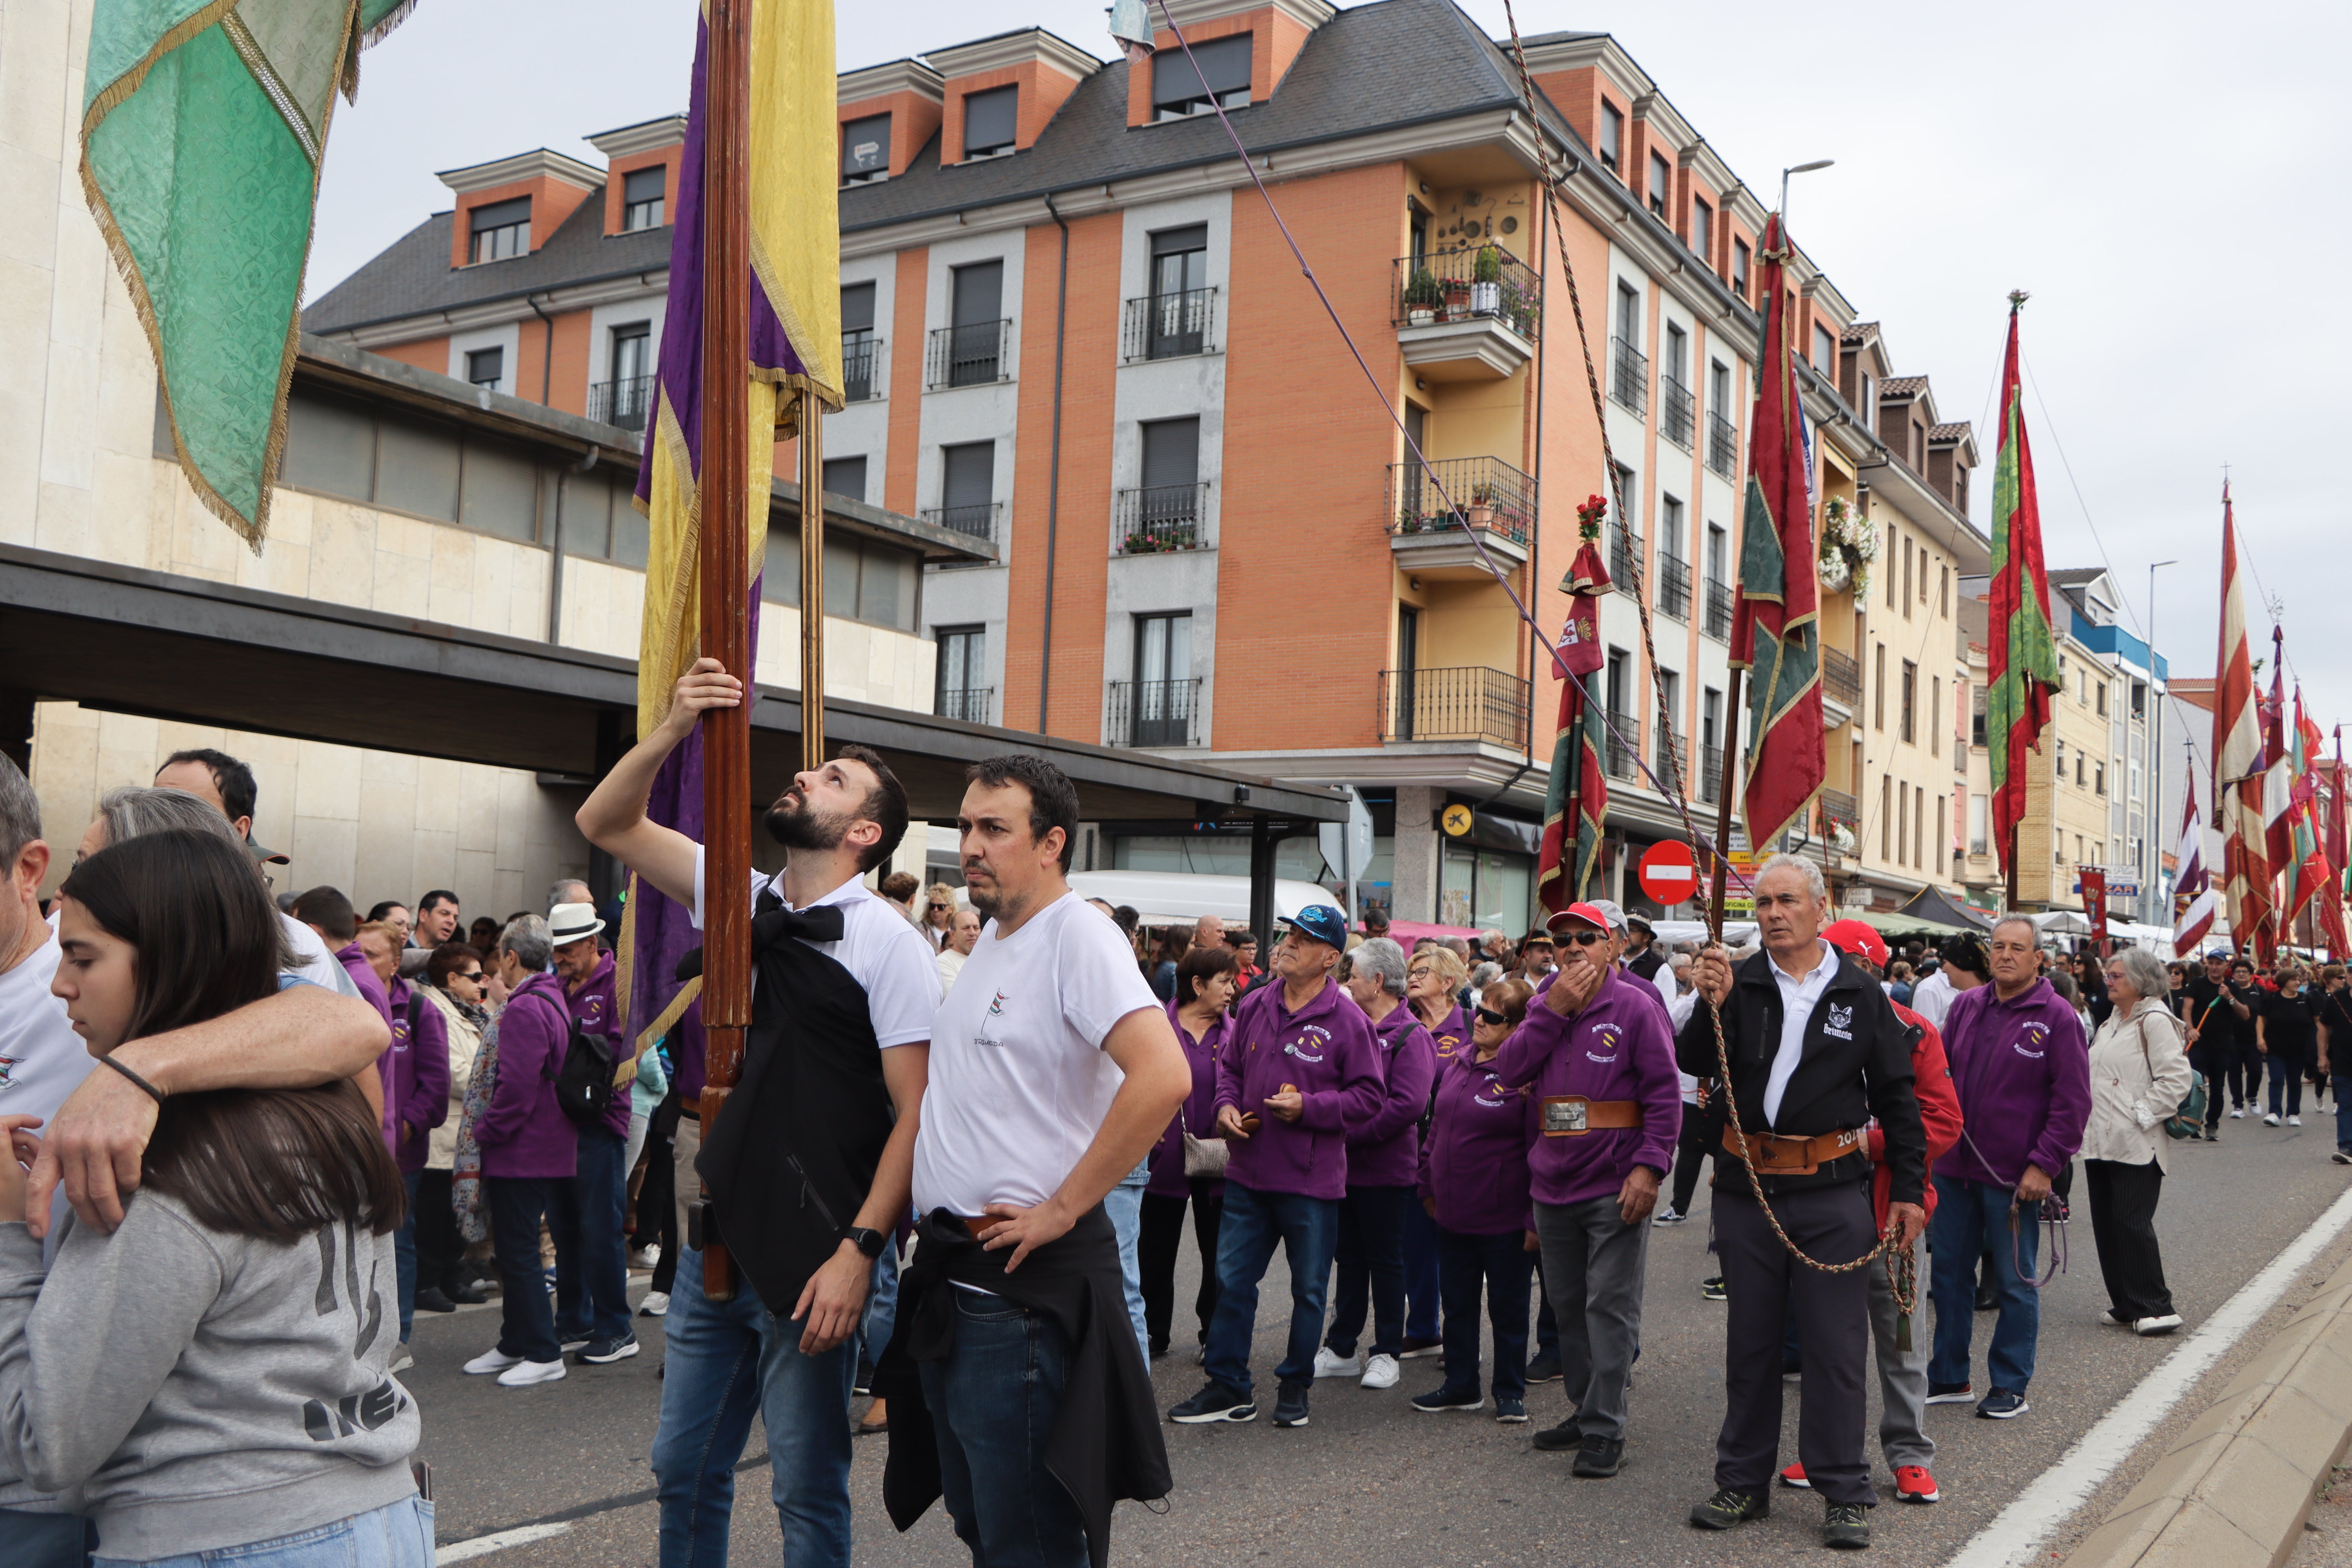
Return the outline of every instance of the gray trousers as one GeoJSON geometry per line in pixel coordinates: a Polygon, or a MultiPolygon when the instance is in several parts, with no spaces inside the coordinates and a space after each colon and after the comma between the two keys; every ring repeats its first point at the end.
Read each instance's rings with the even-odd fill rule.
{"type": "MultiPolygon", "coordinates": [[[[1869,1278],[1864,1269],[1832,1274],[1801,1264],[1784,1247],[1744,1180],[1737,1176],[1717,1185],[1713,1219],[1728,1297],[1726,1343],[1727,1412],[1718,1439],[1716,1485],[1750,1496],[1767,1497],[1777,1464],[1782,1417],[1781,1355],[1790,1315],[1796,1318],[1804,1352],[1798,1457],[1813,1486],[1829,1502],[1870,1505],[1876,1501],[1863,1449],[1866,1413],[1864,1375],[1869,1343],[1869,1278]]],[[[1771,1205],[1790,1239],[1813,1259],[1831,1265],[1859,1258],[1874,1246],[1874,1229],[1867,1180],[1775,1195],[1771,1205]]]]}
{"type": "Polygon", "coordinates": [[[1887,1258],[1882,1256],[1869,1269],[1869,1313],[1883,1404],[1879,1433],[1883,1454],[1890,1470],[1910,1466],[1929,1467],[1937,1446],[1924,1429],[1924,1405],[1928,1385],[1927,1368],[1931,1347],[1927,1319],[1927,1297],[1924,1272],[1918,1275],[1917,1297],[1910,1323],[1912,1348],[1908,1352],[1897,1349],[1897,1311],[1889,1280],[1887,1258]]]}
{"type": "Polygon", "coordinates": [[[1581,1435],[1622,1441],[1625,1434],[1628,1377],[1639,1341],[1649,1222],[1626,1225],[1620,1215],[1618,1195],[1614,1193],[1571,1205],[1534,1204],[1545,1286],[1558,1323],[1565,1391],[1575,1407],[1581,1435]]]}

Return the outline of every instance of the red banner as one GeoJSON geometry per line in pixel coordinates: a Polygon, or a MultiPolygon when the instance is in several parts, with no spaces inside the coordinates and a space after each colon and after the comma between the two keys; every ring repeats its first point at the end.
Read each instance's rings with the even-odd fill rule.
{"type": "Polygon", "coordinates": [[[2078,868],[2077,875],[2086,920],[2093,929],[2095,950],[2104,957],[2108,951],[2107,891],[2103,869],[2078,868]]]}

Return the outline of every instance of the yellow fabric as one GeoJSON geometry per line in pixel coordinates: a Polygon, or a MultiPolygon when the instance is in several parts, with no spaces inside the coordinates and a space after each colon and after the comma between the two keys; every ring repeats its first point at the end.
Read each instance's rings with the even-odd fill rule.
{"type": "Polygon", "coordinates": [[[751,62],[751,242],[754,272],[781,320],[793,350],[808,373],[807,383],[829,410],[843,407],[839,300],[838,142],[834,0],[756,0],[751,62]]]}
{"type": "MultiPolygon", "coordinates": [[[[665,397],[658,399],[656,427],[648,433],[648,456],[653,467],[648,504],[649,544],[640,651],[637,733],[641,741],[666,718],[675,681],[698,658],[700,633],[698,611],[699,496],[693,465],[673,407],[665,397]]],[[[764,560],[773,447],[765,436],[776,423],[779,387],[754,378],[747,392],[749,429],[747,529],[749,570],[756,576],[764,560]]]]}

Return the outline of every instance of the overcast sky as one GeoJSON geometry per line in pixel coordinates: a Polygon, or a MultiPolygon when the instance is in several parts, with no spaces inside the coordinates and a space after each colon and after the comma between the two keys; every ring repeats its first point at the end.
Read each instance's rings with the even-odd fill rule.
{"type": "MultiPolygon", "coordinates": [[[[1791,230],[1864,318],[1882,321],[1897,374],[1932,375],[1941,418],[1976,421],[1985,466],[1974,492],[1980,528],[1990,493],[1991,413],[2010,289],[2032,289],[2023,334],[2048,563],[2114,568],[2135,631],[2147,621],[2150,563],[2178,557],[2158,579],[2155,640],[2180,675],[2210,675],[2214,658],[2221,465],[2230,463],[2243,547],[2289,631],[2289,663],[2322,725],[2352,721],[2352,556],[2345,389],[2352,329],[2333,281],[2352,248],[2352,218],[2335,185],[2352,137],[2337,70],[2352,48],[2352,6],[2257,0],[2215,10],[2181,4],[1901,5],[1851,0],[1777,8],[1745,0],[1576,6],[1526,0],[1522,30],[1610,29],[1690,122],[1769,204],[1782,165],[1831,156],[1837,167],[1796,179],[1791,230]]],[[[583,135],[684,109],[695,6],[677,0],[508,0],[495,6],[429,0],[363,63],[363,92],[333,124],[310,276],[315,296],[451,198],[433,173],[543,146],[600,163],[583,135]]],[[[1101,0],[1037,0],[1023,5],[896,0],[840,8],[838,63],[848,69],[1034,22],[1107,58],[1101,0]]],[[[1471,0],[1465,8],[1496,37],[1505,34],[1502,0],[1471,0]]],[[[2269,617],[2250,580],[2247,616],[2265,644],[2269,617]]]]}

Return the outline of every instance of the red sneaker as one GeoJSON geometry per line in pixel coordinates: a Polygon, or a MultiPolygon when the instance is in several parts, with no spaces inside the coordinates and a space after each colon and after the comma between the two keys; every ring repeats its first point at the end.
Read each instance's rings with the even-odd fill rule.
{"type": "Polygon", "coordinates": [[[1812,1484],[1806,1476],[1802,1464],[1799,1462],[1788,1466],[1780,1472],[1779,1479],[1782,1485],[1792,1489],[1811,1489],[1812,1484]]]}
{"type": "Polygon", "coordinates": [[[1896,1499],[1901,1502],[1916,1504],[1931,1504],[1939,1500],[1940,1493],[1930,1472],[1922,1466],[1899,1467],[1895,1472],[1896,1499]]]}

